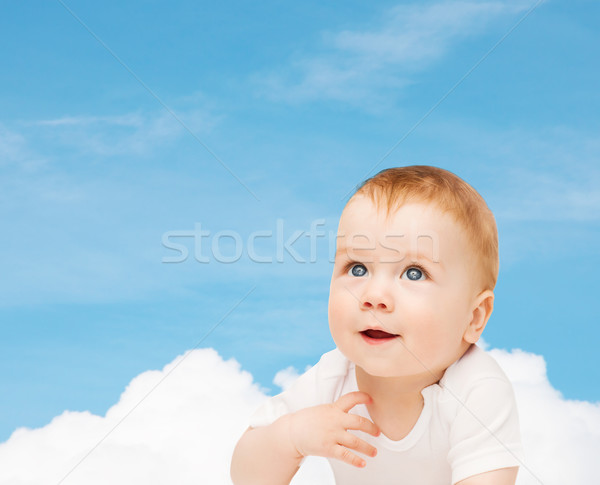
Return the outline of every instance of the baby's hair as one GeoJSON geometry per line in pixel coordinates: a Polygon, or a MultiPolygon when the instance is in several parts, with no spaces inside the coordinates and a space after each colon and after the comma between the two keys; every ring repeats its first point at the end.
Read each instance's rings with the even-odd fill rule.
{"type": "Polygon", "coordinates": [[[499,265],[497,228],[493,214],[480,194],[470,185],[452,172],[437,167],[416,165],[386,169],[362,183],[353,196],[362,195],[369,197],[379,210],[384,206],[389,215],[406,203],[415,202],[434,203],[443,213],[448,213],[462,226],[473,249],[474,262],[480,269],[482,290],[493,290],[497,280],[499,265]]]}

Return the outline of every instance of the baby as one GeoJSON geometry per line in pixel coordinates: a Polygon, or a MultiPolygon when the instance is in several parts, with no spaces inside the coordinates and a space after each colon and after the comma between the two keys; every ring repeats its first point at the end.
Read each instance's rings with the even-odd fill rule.
{"type": "Polygon", "coordinates": [[[251,419],[250,425],[236,446],[230,471],[234,484],[289,484],[305,456],[314,455],[328,457],[337,484],[384,485],[514,485],[522,453],[516,404],[511,384],[494,360],[476,344],[493,310],[494,290],[498,272],[498,241],[495,220],[482,197],[468,184],[451,172],[428,165],[386,169],[365,182],[348,202],[341,215],[329,300],[329,325],[336,349],[327,353],[286,391],[266,401],[251,419]]]}

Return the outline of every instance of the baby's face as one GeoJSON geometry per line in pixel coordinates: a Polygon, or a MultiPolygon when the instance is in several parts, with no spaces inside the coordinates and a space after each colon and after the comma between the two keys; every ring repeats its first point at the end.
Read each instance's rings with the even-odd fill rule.
{"type": "Polygon", "coordinates": [[[433,205],[421,203],[407,203],[388,217],[384,211],[378,210],[370,199],[360,196],[352,199],[342,214],[338,231],[337,249],[330,290],[329,307],[329,320],[332,337],[343,354],[369,374],[382,377],[442,375],[444,370],[461,356],[470,344],[464,338],[468,324],[471,320],[476,293],[474,289],[474,270],[469,245],[459,225],[433,205]]]}

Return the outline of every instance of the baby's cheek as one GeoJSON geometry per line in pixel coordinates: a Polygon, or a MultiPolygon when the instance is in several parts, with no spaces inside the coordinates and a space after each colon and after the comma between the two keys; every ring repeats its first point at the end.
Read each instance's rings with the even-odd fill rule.
{"type": "Polygon", "coordinates": [[[331,296],[329,300],[329,309],[328,307],[329,322],[332,329],[337,325],[341,317],[340,313],[341,311],[341,306],[335,296],[331,296]]]}
{"type": "Polygon", "coordinates": [[[330,310],[329,312],[330,324],[336,328],[339,328],[341,323],[344,319],[344,315],[343,310],[339,305],[334,305],[330,310]]]}

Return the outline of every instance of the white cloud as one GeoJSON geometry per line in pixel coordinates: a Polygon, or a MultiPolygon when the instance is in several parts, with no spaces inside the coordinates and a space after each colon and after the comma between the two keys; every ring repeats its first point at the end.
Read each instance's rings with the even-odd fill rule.
{"type": "Polygon", "coordinates": [[[66,411],[40,430],[18,429],[0,448],[0,485],[58,483],[131,409],[136,408],[65,480],[64,484],[121,484],[142,483],[146,485],[171,483],[184,484],[208,483],[213,484],[228,483],[228,464],[233,445],[246,426],[248,416],[264,397],[247,372],[243,372],[235,361],[223,361],[213,349],[203,349],[190,352],[172,362],[161,371],[148,371],[134,378],[117,403],[102,417],[86,413],[66,411]],[[148,397],[142,398],[164,378],[148,397]]]}
{"type": "MultiPolygon", "coordinates": [[[[517,350],[511,352],[495,349],[489,351],[501,365],[513,383],[519,407],[523,440],[527,455],[525,462],[527,466],[544,485],[564,484],[581,485],[594,483],[598,479],[595,463],[600,452],[600,403],[594,403],[564,399],[560,392],[552,387],[547,378],[545,361],[542,356],[517,350]]],[[[520,470],[518,485],[536,485],[540,482],[525,469],[520,470]]]]}
{"type": "Polygon", "coordinates": [[[299,373],[297,371],[294,367],[291,366],[278,372],[277,373],[272,382],[283,390],[285,390],[290,387],[291,384],[299,377],[299,373]]]}
{"type": "MultiPolygon", "coordinates": [[[[230,484],[228,472],[233,446],[245,428],[249,415],[267,397],[235,360],[224,361],[212,348],[189,351],[158,371],[148,371],[134,378],[117,403],[103,417],[84,412],[65,412],[41,429],[18,429],[0,448],[0,485],[57,484],[71,469],[76,468],[62,483],[69,485],[122,484],[141,483],[148,485],[169,483],[186,484],[230,484]],[[104,435],[114,428],[113,432],[96,447],[104,435]],[[92,453],[76,466],[91,449],[92,453]]],[[[491,353],[500,363],[514,383],[520,411],[524,443],[527,451],[526,465],[546,485],[588,485],[596,480],[594,463],[600,449],[600,404],[566,400],[547,381],[544,357],[517,350],[509,352],[492,348],[491,353]]],[[[295,485],[323,485],[332,483],[328,467],[321,459],[309,460],[294,480],[295,485]]],[[[540,483],[527,470],[521,469],[517,485],[531,485],[540,483]]],[[[277,375],[280,383],[288,383],[296,372],[289,368],[277,375]]]]}
{"type": "Polygon", "coordinates": [[[330,99],[354,103],[389,102],[389,90],[402,88],[410,83],[410,74],[424,68],[445,54],[452,45],[461,39],[482,32],[490,21],[502,15],[513,15],[526,9],[528,5],[522,1],[445,1],[434,3],[395,6],[382,15],[377,27],[367,30],[348,30],[324,35],[324,52],[316,55],[302,56],[292,60],[289,67],[265,74],[258,78],[262,93],[269,98],[291,102],[298,102],[316,99],[330,99]]]}

